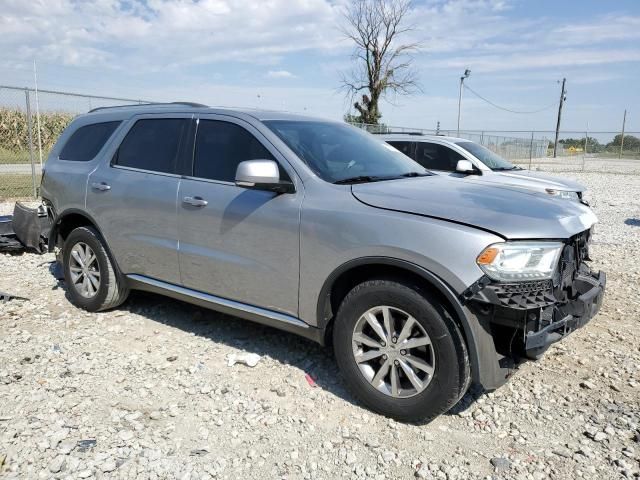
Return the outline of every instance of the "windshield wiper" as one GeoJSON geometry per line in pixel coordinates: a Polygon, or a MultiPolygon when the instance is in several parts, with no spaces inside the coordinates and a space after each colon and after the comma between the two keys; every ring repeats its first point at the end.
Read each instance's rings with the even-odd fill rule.
{"type": "Polygon", "coordinates": [[[511,167],[496,167],[491,170],[495,171],[508,171],[517,169],[519,167],[513,166],[509,166],[511,167]]]}
{"type": "Polygon", "coordinates": [[[339,185],[344,184],[365,183],[377,181],[383,179],[383,177],[371,176],[362,175],[358,176],[350,177],[344,179],[338,180],[332,183],[339,185]]]}
{"type": "Polygon", "coordinates": [[[408,177],[406,178],[415,177],[429,176],[433,174],[426,172],[409,172],[402,175],[400,176],[403,177],[408,177]]]}
{"type": "Polygon", "coordinates": [[[346,184],[365,183],[381,181],[401,179],[402,178],[415,177],[431,175],[430,173],[413,172],[409,172],[404,174],[395,176],[379,176],[361,175],[347,178],[335,181],[334,184],[346,184]]]}

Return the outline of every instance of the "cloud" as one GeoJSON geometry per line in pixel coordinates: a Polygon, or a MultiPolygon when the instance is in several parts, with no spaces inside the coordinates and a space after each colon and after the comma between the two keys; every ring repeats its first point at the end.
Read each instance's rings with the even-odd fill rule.
{"type": "Polygon", "coordinates": [[[460,69],[469,67],[473,72],[492,72],[531,69],[542,69],[556,67],[570,67],[608,64],[613,63],[636,62],[640,61],[640,50],[624,49],[564,49],[553,51],[521,52],[499,55],[488,55],[457,57],[439,60],[430,64],[435,67],[460,69]]]}
{"type": "Polygon", "coordinates": [[[296,75],[295,75],[290,72],[286,70],[273,70],[268,72],[266,76],[269,78],[276,79],[290,79],[297,78],[296,75]]]}
{"type": "Polygon", "coordinates": [[[223,61],[274,63],[286,54],[308,50],[330,50],[339,46],[335,38],[336,19],[339,14],[339,5],[325,0],[271,0],[267,2],[256,2],[252,0],[151,0],[127,3],[116,0],[96,0],[79,2],[72,0],[59,0],[32,2],[5,0],[0,15],[0,49],[3,53],[4,60],[19,59],[20,55],[29,54],[28,64],[34,56],[48,61],[74,65],[166,70],[223,61]]]}
{"type": "Polygon", "coordinates": [[[553,29],[549,34],[550,41],[567,45],[588,45],[609,42],[613,42],[640,39],[640,16],[607,15],[599,18],[597,22],[590,22],[564,25],[553,29]]]}

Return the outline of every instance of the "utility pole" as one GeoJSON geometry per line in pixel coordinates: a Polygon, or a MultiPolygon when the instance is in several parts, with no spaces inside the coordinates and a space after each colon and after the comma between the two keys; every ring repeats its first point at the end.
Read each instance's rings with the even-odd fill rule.
{"type": "Polygon", "coordinates": [[[557,121],[553,154],[553,158],[556,158],[557,154],[557,150],[559,134],[563,104],[566,99],[566,89],[565,91],[566,78],[563,78],[562,82],[562,86],[559,105],[557,121]]]}
{"type": "Polygon", "coordinates": [[[625,108],[623,119],[622,129],[621,140],[620,150],[619,155],[619,159],[622,157],[624,141],[624,137],[626,120],[627,111],[625,108]]]}
{"type": "Polygon", "coordinates": [[[460,127],[461,109],[461,105],[463,86],[464,80],[470,76],[471,72],[469,69],[465,69],[463,76],[460,77],[459,95],[458,110],[457,129],[457,133],[458,137],[460,133],[460,127]]]}

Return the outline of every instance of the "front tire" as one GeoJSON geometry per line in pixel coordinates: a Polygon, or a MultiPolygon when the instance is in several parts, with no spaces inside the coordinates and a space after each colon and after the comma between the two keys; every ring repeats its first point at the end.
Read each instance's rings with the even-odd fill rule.
{"type": "Polygon", "coordinates": [[[115,308],[124,302],[129,294],[129,290],[117,274],[100,234],[93,227],[80,227],[75,229],[70,233],[65,241],[62,255],[65,280],[68,295],[71,302],[78,307],[94,312],[115,308]]]}
{"type": "Polygon", "coordinates": [[[426,422],[447,411],[461,398],[469,384],[470,370],[466,346],[457,326],[437,299],[413,285],[387,279],[367,281],[355,287],[342,301],[335,320],[333,339],[337,362],[350,390],[367,407],[379,413],[403,421],[426,422]]]}

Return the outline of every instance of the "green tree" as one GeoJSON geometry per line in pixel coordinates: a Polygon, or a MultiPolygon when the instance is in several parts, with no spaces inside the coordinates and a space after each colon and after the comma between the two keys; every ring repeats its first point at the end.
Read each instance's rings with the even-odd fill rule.
{"type": "Polygon", "coordinates": [[[364,123],[361,115],[355,115],[350,113],[346,113],[343,118],[346,123],[353,124],[359,124],[364,123]]]}
{"type": "MultiPolygon", "coordinates": [[[[632,135],[624,135],[624,142],[623,149],[635,150],[640,149],[640,138],[632,135]]],[[[622,135],[618,133],[614,138],[612,142],[607,145],[609,147],[621,147],[622,135]]]]}

